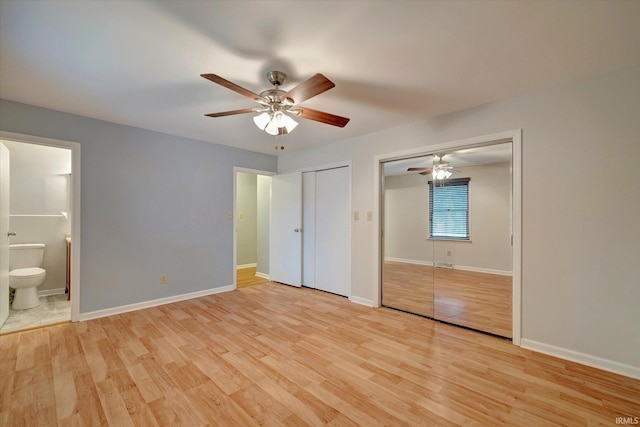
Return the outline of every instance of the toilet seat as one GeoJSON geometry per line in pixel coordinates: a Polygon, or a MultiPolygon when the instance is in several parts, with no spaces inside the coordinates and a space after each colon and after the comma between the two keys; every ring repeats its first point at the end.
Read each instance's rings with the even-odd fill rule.
{"type": "Polygon", "coordinates": [[[18,279],[32,278],[40,276],[46,274],[46,270],[36,267],[32,267],[28,268],[22,268],[11,270],[8,275],[13,278],[18,279]]]}

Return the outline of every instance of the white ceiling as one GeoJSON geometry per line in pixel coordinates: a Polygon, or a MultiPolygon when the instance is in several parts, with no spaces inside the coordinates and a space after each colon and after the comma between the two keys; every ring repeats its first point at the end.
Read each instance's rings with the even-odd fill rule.
{"type": "Polygon", "coordinates": [[[203,114],[256,106],[251,100],[199,77],[204,73],[216,73],[256,93],[270,87],[264,74],[275,68],[291,75],[283,89],[288,89],[319,71],[337,84],[335,88],[305,102],[304,106],[352,118],[344,129],[301,119],[299,128],[278,140],[287,150],[302,149],[502,99],[550,85],[640,64],[640,1],[254,1],[153,1],[149,0],[65,1],[0,0],[0,97],[11,100],[90,117],[271,154],[276,139],[255,128],[250,114],[210,119],[203,114]]]}

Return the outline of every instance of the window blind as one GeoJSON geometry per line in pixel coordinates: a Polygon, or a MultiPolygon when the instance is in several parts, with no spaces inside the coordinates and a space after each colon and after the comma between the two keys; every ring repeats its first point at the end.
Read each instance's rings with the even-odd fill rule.
{"type": "Polygon", "coordinates": [[[469,186],[470,178],[459,178],[440,181],[429,181],[429,237],[437,239],[446,239],[469,240],[470,236],[469,231],[469,186]]]}

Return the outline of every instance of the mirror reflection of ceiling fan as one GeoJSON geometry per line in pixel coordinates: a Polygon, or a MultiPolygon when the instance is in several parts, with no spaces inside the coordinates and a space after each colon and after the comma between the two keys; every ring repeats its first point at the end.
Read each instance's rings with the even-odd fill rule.
{"type": "Polygon", "coordinates": [[[439,160],[434,161],[432,168],[424,167],[412,167],[407,169],[407,171],[412,172],[417,172],[421,175],[425,175],[432,174],[434,179],[444,179],[448,178],[455,172],[460,172],[449,165],[448,161],[443,160],[445,153],[433,155],[439,160]]]}
{"type": "Polygon", "coordinates": [[[213,82],[236,92],[258,103],[257,107],[207,114],[208,117],[219,117],[249,113],[259,113],[253,119],[257,127],[271,135],[282,135],[290,133],[298,124],[293,118],[303,118],[343,128],[351,119],[320,111],[299,106],[299,104],[336,86],[334,83],[321,74],[316,74],[289,91],[285,91],[278,88],[285,82],[287,76],[284,72],[272,71],[267,74],[268,81],[276,88],[263,91],[259,95],[233,83],[215,74],[202,74],[201,76],[213,82]]]}

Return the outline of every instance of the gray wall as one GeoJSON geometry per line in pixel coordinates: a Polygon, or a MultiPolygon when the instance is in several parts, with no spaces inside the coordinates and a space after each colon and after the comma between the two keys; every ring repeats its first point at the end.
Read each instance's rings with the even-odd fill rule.
{"type": "MultiPolygon", "coordinates": [[[[637,115],[640,102],[640,66],[590,79],[549,88],[515,98],[428,120],[419,121],[363,136],[304,151],[281,153],[277,167],[282,171],[293,170],[347,160],[353,161],[353,211],[374,211],[374,159],[375,155],[523,128],[523,196],[522,338],[577,357],[598,358],[640,369],[640,309],[640,281],[640,244],[640,180],[637,175],[640,156],[640,122],[637,115]]],[[[353,221],[352,226],[352,296],[373,301],[376,296],[374,236],[377,232],[370,221],[353,221]]]]}
{"type": "Polygon", "coordinates": [[[43,284],[38,287],[38,291],[53,290],[64,290],[66,286],[66,248],[65,235],[70,232],[70,220],[64,217],[42,216],[38,215],[58,215],[69,210],[69,196],[71,164],[71,151],[67,149],[7,141],[3,141],[10,153],[10,229],[18,235],[11,238],[11,243],[45,243],[43,266],[47,273],[43,284]]]}
{"type": "Polygon", "coordinates": [[[0,104],[0,130],[81,143],[82,226],[81,231],[81,313],[225,286],[233,284],[233,261],[232,220],[227,218],[227,212],[233,211],[233,166],[274,171],[277,165],[276,157],[116,124],[3,100],[0,104]],[[168,274],[168,285],[159,285],[160,274],[168,274]]]}
{"type": "Polygon", "coordinates": [[[237,265],[257,264],[257,175],[253,173],[238,173],[237,182],[237,212],[238,218],[236,218],[237,230],[237,265]]]}

